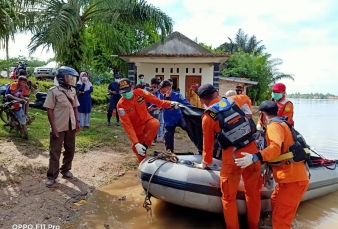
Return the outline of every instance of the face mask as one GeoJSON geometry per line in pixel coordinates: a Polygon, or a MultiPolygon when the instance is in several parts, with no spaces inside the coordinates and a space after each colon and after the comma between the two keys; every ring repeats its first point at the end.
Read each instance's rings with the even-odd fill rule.
{"type": "Polygon", "coordinates": [[[236,90],[237,95],[238,94],[242,94],[242,90],[236,90]]]}
{"type": "Polygon", "coordinates": [[[144,83],[144,79],[140,79],[140,83],[144,83]]]}
{"type": "Polygon", "coordinates": [[[114,81],[119,83],[121,80],[122,79],[114,79],[116,80],[114,81]]]}
{"type": "Polygon", "coordinates": [[[133,96],[133,91],[132,91],[125,93],[121,94],[122,96],[123,97],[127,99],[131,99],[133,96]]]}
{"type": "Polygon", "coordinates": [[[280,100],[283,96],[283,94],[281,93],[276,93],[272,92],[271,97],[272,95],[272,98],[276,100],[280,100]]]}

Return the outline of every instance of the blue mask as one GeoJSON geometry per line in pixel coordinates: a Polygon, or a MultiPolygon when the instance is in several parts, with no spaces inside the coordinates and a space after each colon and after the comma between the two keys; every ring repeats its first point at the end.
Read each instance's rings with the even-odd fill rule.
{"type": "Polygon", "coordinates": [[[129,91],[131,92],[122,93],[121,96],[127,99],[131,99],[133,96],[133,91],[129,91]]]}
{"type": "Polygon", "coordinates": [[[272,95],[272,98],[278,101],[279,100],[283,97],[283,94],[281,93],[276,93],[272,92],[271,97],[272,95]]]}

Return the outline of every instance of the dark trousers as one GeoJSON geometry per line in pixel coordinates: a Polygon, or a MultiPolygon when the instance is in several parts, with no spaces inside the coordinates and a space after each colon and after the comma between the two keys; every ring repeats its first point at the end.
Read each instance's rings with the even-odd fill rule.
{"type": "Polygon", "coordinates": [[[59,137],[57,138],[52,137],[52,134],[50,134],[50,149],[49,168],[47,172],[47,178],[55,180],[57,178],[60,171],[61,170],[61,173],[64,174],[70,170],[71,170],[73,158],[74,158],[75,148],[75,139],[76,131],[74,130],[68,130],[70,131],[59,132],[59,137]],[[60,159],[62,148],[63,145],[65,149],[65,150],[63,154],[63,159],[61,169],[60,167],[60,159]]]}
{"type": "MultiPolygon", "coordinates": [[[[116,102],[110,102],[108,111],[107,112],[107,120],[110,124],[111,116],[112,118],[112,113],[115,108],[117,109],[117,103],[118,102],[114,103],[116,102]]],[[[116,121],[119,122],[119,117],[118,112],[116,109],[116,121]]]]}
{"type": "Polygon", "coordinates": [[[180,127],[184,130],[186,130],[186,123],[184,119],[185,118],[181,118],[178,123],[173,126],[165,126],[165,130],[166,130],[164,135],[164,139],[166,148],[166,150],[171,150],[171,152],[174,152],[174,136],[176,127],[180,127]]]}

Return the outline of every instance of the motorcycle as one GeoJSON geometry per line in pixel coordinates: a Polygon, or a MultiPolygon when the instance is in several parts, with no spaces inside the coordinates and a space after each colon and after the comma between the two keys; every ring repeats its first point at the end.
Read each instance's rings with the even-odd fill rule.
{"type": "Polygon", "coordinates": [[[35,96],[36,96],[36,100],[34,102],[30,102],[29,105],[29,107],[45,110],[47,110],[45,109],[47,108],[43,107],[43,105],[45,101],[47,96],[47,92],[37,92],[35,96]]]}
{"type": "Polygon", "coordinates": [[[9,86],[9,84],[5,84],[7,85],[0,85],[0,95],[2,98],[1,97],[1,102],[4,103],[5,101],[5,93],[7,89],[9,86]]]}
{"type": "Polygon", "coordinates": [[[10,132],[14,129],[18,131],[24,139],[28,139],[28,132],[27,125],[29,125],[36,119],[32,116],[26,116],[24,112],[24,109],[25,105],[24,101],[20,101],[12,100],[13,101],[6,102],[0,105],[0,116],[1,120],[5,123],[6,126],[10,126],[10,132]]]}

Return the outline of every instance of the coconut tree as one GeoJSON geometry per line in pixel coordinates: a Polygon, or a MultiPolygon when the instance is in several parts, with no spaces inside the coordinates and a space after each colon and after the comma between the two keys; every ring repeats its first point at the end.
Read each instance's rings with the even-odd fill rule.
{"type": "Polygon", "coordinates": [[[46,0],[40,3],[39,15],[33,31],[33,36],[29,45],[30,53],[33,53],[40,46],[48,50],[51,48],[56,54],[56,59],[66,65],[72,66],[79,71],[86,49],[86,30],[90,30],[93,35],[101,41],[106,48],[113,47],[118,50],[127,51],[124,36],[123,38],[119,32],[118,26],[125,26],[134,28],[136,30],[142,30],[147,27],[160,32],[162,38],[172,31],[172,22],[171,18],[157,8],[147,3],[143,0],[67,0],[46,0]]]}
{"type": "Polygon", "coordinates": [[[247,92],[248,96],[252,99],[254,103],[258,103],[268,98],[269,98],[270,89],[273,84],[277,81],[284,79],[289,79],[294,80],[293,75],[283,73],[279,71],[278,67],[283,63],[281,59],[276,58],[276,59],[271,58],[271,55],[260,52],[256,54],[252,53],[246,53],[243,51],[238,51],[233,54],[228,61],[228,65],[226,69],[222,70],[222,75],[229,77],[242,77],[253,81],[257,81],[259,85],[253,86],[248,88],[247,92]]]}
{"type": "MultiPolygon", "coordinates": [[[[0,0],[0,49],[6,49],[6,60],[9,61],[9,55],[8,44],[10,40],[15,40],[15,35],[16,33],[30,28],[33,24],[35,16],[35,12],[30,8],[37,2],[34,0],[0,0]]],[[[8,69],[6,74],[9,74],[8,69]]]]}
{"type": "Polygon", "coordinates": [[[216,50],[221,50],[225,52],[229,52],[232,53],[236,52],[240,50],[244,51],[246,53],[252,53],[252,52],[256,54],[264,50],[265,46],[261,44],[262,40],[258,41],[255,35],[254,35],[250,37],[241,29],[239,29],[234,39],[232,39],[228,37],[229,42],[226,42],[219,46],[216,50]]]}

